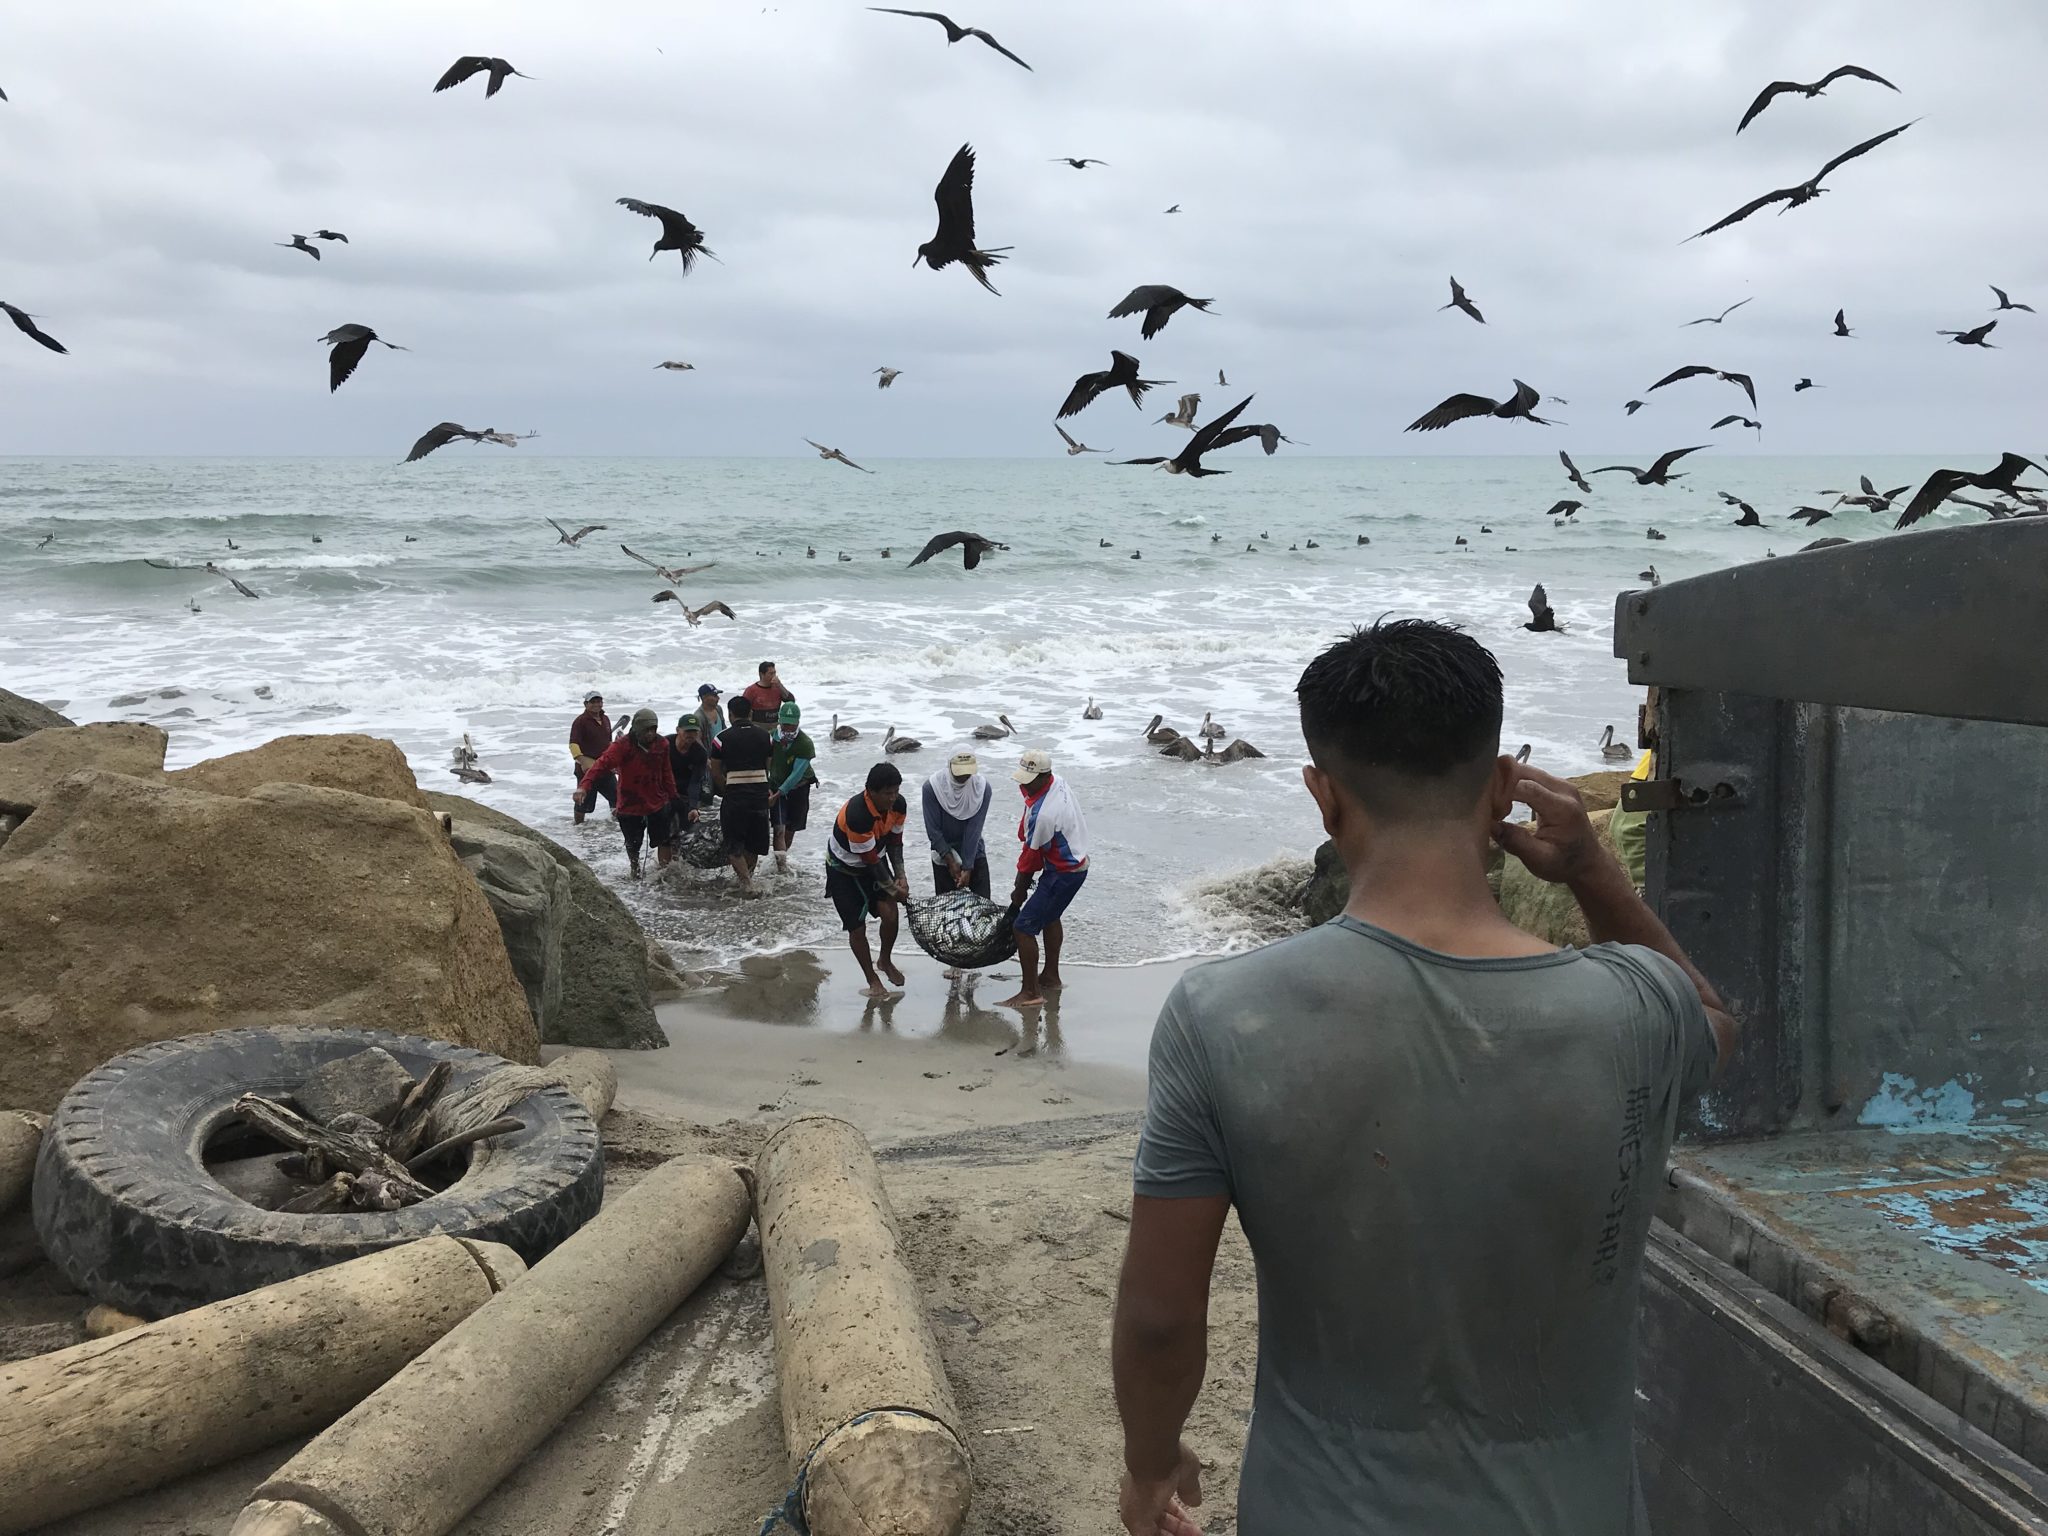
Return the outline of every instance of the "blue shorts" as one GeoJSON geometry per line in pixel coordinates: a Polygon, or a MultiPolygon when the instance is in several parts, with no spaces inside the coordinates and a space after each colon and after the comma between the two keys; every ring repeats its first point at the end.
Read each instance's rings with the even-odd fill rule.
{"type": "Polygon", "coordinates": [[[1088,871],[1084,868],[1069,872],[1048,868],[1041,872],[1034,888],[1015,919],[1014,933],[1035,937],[1059,919],[1085,883],[1088,871]]]}

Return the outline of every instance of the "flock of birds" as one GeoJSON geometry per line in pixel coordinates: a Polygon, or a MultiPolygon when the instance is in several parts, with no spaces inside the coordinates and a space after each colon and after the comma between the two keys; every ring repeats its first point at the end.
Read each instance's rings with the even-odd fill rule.
{"type": "MultiPolygon", "coordinates": [[[[974,212],[975,150],[964,143],[952,156],[934,189],[937,227],[912,261],[938,272],[957,265],[991,295],[1000,295],[989,274],[1008,258],[1011,247],[981,244],[974,212]]],[[[1202,395],[1190,391],[1155,422],[1187,431],[1187,443],[1176,452],[1105,461],[1195,479],[1229,472],[1204,461],[1224,449],[1256,440],[1268,456],[1294,441],[1272,423],[1240,423],[1252,395],[1205,421],[1198,420],[1202,395]]],[[[2003,518],[2048,513],[2048,494],[2019,484],[2020,475],[2048,473],[2022,455],[2007,453],[1989,470],[1942,469],[1929,476],[1898,513],[1894,527],[1908,528],[1951,499],[2003,518]],[[1973,488],[1993,493],[1989,502],[1959,494],[1973,488]]],[[[1538,406],[1567,403],[1517,378],[1504,399],[1473,392],[1455,393],[1419,416],[1406,430],[1431,433],[1476,418],[1557,426],[1538,406]]],[[[1069,456],[1108,452],[1077,439],[1062,425],[1106,395],[1120,389],[1142,410],[1147,391],[1176,381],[1144,377],[1138,357],[1113,348],[1108,368],[1077,376],[1052,422],[1069,456]]],[[[1686,239],[1703,239],[1776,205],[1781,215],[1829,193],[1826,178],[1913,128],[1916,118],[1850,146],[1801,183],[1764,192],[1686,239]]],[[[1183,309],[1210,314],[1215,298],[1193,296],[1167,283],[1137,285],[1108,309],[1107,319],[1138,318],[1140,340],[1152,341],[1183,309]]],[[[687,275],[701,257],[717,261],[701,228],[672,206],[621,196],[616,205],[659,226],[648,260],[673,252],[687,275]]],[[[1850,63],[1809,82],[1776,80],[1759,91],[1736,125],[1738,135],[1782,97],[1816,98],[1840,81],[1857,81],[1899,93],[1898,85],[1868,69],[1850,63]]],[[[318,339],[329,348],[328,377],[331,394],[356,374],[372,346],[408,351],[363,323],[348,322],[318,339]]],[[[1581,473],[1565,451],[1558,454],[1567,476],[1581,495],[1593,494],[1587,475],[1628,474],[1640,487],[1667,487],[1686,474],[1673,466],[1710,444],[1669,449],[1646,466],[1613,464],[1581,473]]],[[[1632,417],[1656,391],[1692,380],[1710,380],[1739,388],[1750,412],[1761,412],[1757,387],[1751,374],[1696,362],[1675,368],[1623,405],[1632,417]]],[[[447,68],[431,88],[440,94],[483,75],[485,98],[495,97],[510,78],[531,79],[502,57],[464,55],[447,68]]],[[[524,435],[444,421],[423,432],[404,458],[410,464],[456,441],[515,446],[524,435]]],[[[1028,71],[1032,66],[986,31],[936,12],[869,6],[871,12],[936,22],[950,45],[971,39],[1028,71]]],[[[1888,515],[1906,487],[1879,493],[1866,476],[1859,492],[1841,492],[1827,509],[1804,504],[1789,516],[1810,527],[1846,506],[1888,515]]],[[[2002,316],[2035,310],[1993,284],[1994,317],[1938,334],[1953,344],[1988,349],[2002,316]]],[[[960,547],[968,571],[1003,544],[967,530],[937,534],[909,564],[920,565],[947,548],[960,547]]],[[[27,310],[0,300],[0,309],[22,334],[55,354],[68,352],[27,310]]],[[[277,244],[321,261],[322,246],[349,245],[346,232],[322,228],[277,244]]],[[[733,616],[721,601],[693,607],[671,589],[655,593],[655,602],[672,602],[693,626],[710,612],[733,616]]],[[[1454,275],[1444,308],[1484,325],[1486,316],[1454,275]]],[[[1558,629],[1540,584],[1531,596],[1531,631],[1558,629]]],[[[837,448],[804,438],[821,459],[867,475],[875,473],[837,448]]],[[[1735,411],[1720,415],[1707,431],[1736,427],[1763,433],[1761,416],[1735,411]]],[[[626,549],[627,555],[676,583],[708,566],[668,568],[626,549]]],[[[1583,500],[1560,499],[1546,512],[1562,526],[1587,505],[1583,500]]],[[[1736,526],[1765,526],[1753,507],[1722,491],[1721,498],[1740,511],[1736,526]]],[[[1061,155],[1051,159],[1078,172],[1108,164],[1094,157],[1061,155]]],[[[1722,326],[1751,299],[1685,324],[1722,326]]],[[[890,389],[904,370],[886,365],[874,369],[878,389],[890,389]]],[[[1842,340],[1856,335],[1838,307],[1831,335],[1842,340]]],[[[659,371],[694,372],[694,363],[674,358],[654,364],[659,371]]],[[[561,543],[576,545],[599,524],[571,534],[556,524],[561,543]]],[[[1790,386],[1794,394],[1822,386],[1804,376],[1790,386]]],[[[248,598],[258,595],[236,579],[234,588],[248,598]]]]}

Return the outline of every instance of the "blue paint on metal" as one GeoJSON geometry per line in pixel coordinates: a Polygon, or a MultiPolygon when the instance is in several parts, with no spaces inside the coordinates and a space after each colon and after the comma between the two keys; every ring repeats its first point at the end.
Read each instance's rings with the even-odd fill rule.
{"type": "Polygon", "coordinates": [[[1964,1127],[1976,1116],[1976,1096],[1958,1079],[1922,1090],[1913,1077],[1886,1072],[1879,1091],[1865,1103],[1858,1115],[1858,1124],[1900,1130],[1954,1129],[1964,1127]]]}

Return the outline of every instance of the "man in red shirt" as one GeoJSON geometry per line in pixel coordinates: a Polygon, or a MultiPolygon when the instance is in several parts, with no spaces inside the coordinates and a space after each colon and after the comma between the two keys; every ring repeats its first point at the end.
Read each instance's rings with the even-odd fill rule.
{"type": "Polygon", "coordinates": [[[644,840],[654,843],[659,864],[665,867],[673,857],[672,803],[679,799],[667,740],[661,736],[655,711],[643,708],[633,714],[629,731],[590,762],[578,787],[577,804],[590,792],[598,779],[609,772],[617,775],[616,815],[625,841],[632,879],[641,877],[640,851],[644,840]]]}
{"type": "Polygon", "coordinates": [[[756,722],[775,722],[781,704],[795,702],[795,696],[780,680],[775,662],[763,660],[758,667],[758,681],[742,690],[741,696],[748,700],[756,722]]]}
{"type": "MultiPolygon", "coordinates": [[[[580,785],[588,766],[612,743],[611,723],[605,712],[603,695],[595,691],[586,695],[582,712],[572,721],[569,736],[573,775],[580,785]]],[[[579,789],[573,818],[578,825],[594,807],[598,795],[602,794],[608,803],[616,805],[616,780],[607,773],[587,795],[579,789]]]]}

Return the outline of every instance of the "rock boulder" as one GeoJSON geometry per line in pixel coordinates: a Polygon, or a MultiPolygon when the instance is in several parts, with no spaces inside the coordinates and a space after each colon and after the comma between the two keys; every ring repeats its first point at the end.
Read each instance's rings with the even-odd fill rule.
{"type": "Polygon", "coordinates": [[[283,736],[256,748],[212,759],[169,774],[170,781],[217,794],[242,795],[263,784],[288,783],[312,785],[395,800],[425,810],[428,805],[401,750],[391,741],[358,733],[283,736]]]}
{"type": "Polygon", "coordinates": [[[431,810],[452,816],[458,846],[465,846],[473,828],[487,830],[525,840],[569,875],[568,908],[560,939],[560,1003],[547,1005],[542,1037],[548,1043],[619,1049],[652,1049],[669,1043],[653,1013],[647,936],[629,910],[575,854],[512,817],[462,796],[429,791],[425,797],[431,810]]]}
{"type": "Polygon", "coordinates": [[[554,1042],[565,1021],[562,1010],[565,971],[563,937],[574,904],[571,875],[536,842],[472,819],[453,819],[451,835],[456,852],[481,887],[498,920],[512,966],[521,983],[542,1041],[554,1042]]]}
{"type": "Polygon", "coordinates": [[[73,722],[55,710],[5,689],[0,689],[0,743],[12,742],[40,730],[73,726],[73,722]]]}
{"type": "Polygon", "coordinates": [[[58,780],[79,770],[94,769],[149,779],[161,775],[167,743],[166,733],[152,725],[132,723],[107,723],[82,726],[47,727],[0,745],[0,812],[21,816],[33,811],[58,780]]]}
{"type": "Polygon", "coordinates": [[[0,853],[0,1073],[17,1105],[47,1111],[84,1072],[141,1043],[217,1028],[261,1024],[380,1028],[447,1039],[530,1063],[538,1058],[537,1032],[490,907],[433,816],[393,800],[304,785],[268,783],[241,795],[219,795],[164,781],[91,770],[59,779],[0,853]]]}

